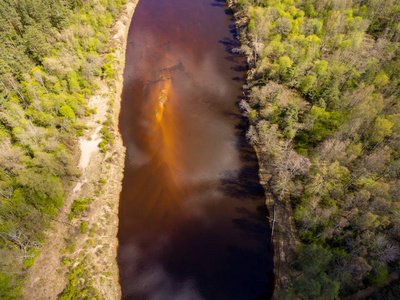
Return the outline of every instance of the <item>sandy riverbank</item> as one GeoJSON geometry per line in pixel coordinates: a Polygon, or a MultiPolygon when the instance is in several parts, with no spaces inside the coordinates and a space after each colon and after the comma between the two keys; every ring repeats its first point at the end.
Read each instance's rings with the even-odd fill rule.
{"type": "Polygon", "coordinates": [[[24,284],[22,294],[25,299],[57,299],[67,285],[68,277],[71,268],[84,262],[87,266],[90,273],[91,284],[104,299],[121,299],[121,291],[118,280],[119,274],[116,258],[118,242],[117,238],[119,197],[121,191],[125,156],[125,151],[118,127],[118,120],[120,109],[128,31],[138,0],[128,0],[112,28],[109,49],[114,48],[114,69],[117,75],[115,80],[107,82],[103,80],[98,80],[99,91],[87,101],[90,109],[97,108],[97,113],[80,121],[89,128],[79,140],[80,154],[78,166],[82,175],[73,185],[67,188],[64,205],[46,234],[46,243],[42,248],[33,266],[29,269],[27,278],[24,284]],[[114,144],[110,146],[105,154],[100,151],[99,144],[102,139],[101,129],[103,122],[111,115],[114,121],[112,127],[115,138],[114,144]],[[71,211],[71,206],[74,200],[92,198],[86,213],[72,220],[68,220],[68,216],[71,211]],[[90,231],[86,234],[79,233],[82,223],[86,223],[90,231]],[[66,238],[72,239],[75,246],[67,250],[66,238]],[[70,261],[69,265],[62,263],[66,258],[70,261]]]}

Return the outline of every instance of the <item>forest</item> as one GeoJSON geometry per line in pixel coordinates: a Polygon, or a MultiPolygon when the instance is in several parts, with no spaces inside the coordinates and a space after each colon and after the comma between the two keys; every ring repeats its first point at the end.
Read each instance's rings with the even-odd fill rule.
{"type": "MultiPolygon", "coordinates": [[[[76,161],[77,152],[76,137],[82,135],[85,128],[80,122],[80,118],[95,113],[87,107],[87,98],[98,89],[94,79],[100,77],[106,79],[115,77],[110,63],[113,59],[112,53],[106,48],[110,35],[109,30],[120,9],[127,0],[68,0],[64,1],[50,0],[0,0],[0,7],[0,238],[0,299],[15,299],[19,297],[26,270],[32,265],[44,242],[44,233],[57,212],[62,207],[66,189],[74,178],[79,177],[76,161]]],[[[105,124],[102,131],[104,139],[100,146],[104,152],[112,139],[105,124]]]]}
{"type": "MultiPolygon", "coordinates": [[[[251,143],[260,148],[272,171],[271,187],[274,198],[291,204],[298,241],[297,258],[292,264],[291,284],[279,291],[280,299],[335,299],[344,298],[368,287],[373,287],[386,282],[389,275],[399,271],[400,265],[400,53],[400,0],[234,0],[228,2],[234,11],[242,47],[236,51],[246,54],[249,65],[247,80],[248,99],[240,103],[251,123],[247,136],[251,143]]],[[[372,294],[373,299],[400,299],[399,280],[372,294]]]]}
{"type": "MultiPolygon", "coordinates": [[[[248,98],[239,104],[251,122],[246,136],[252,144],[262,149],[263,159],[267,160],[272,174],[270,185],[274,198],[289,204],[292,209],[298,243],[296,260],[291,264],[291,283],[278,291],[280,299],[336,299],[349,297],[366,288],[389,283],[369,296],[375,299],[400,299],[400,285],[398,281],[388,282],[388,278],[400,269],[400,0],[228,0],[234,11],[242,46],[237,51],[247,56],[249,66],[246,87],[248,98]]],[[[106,48],[113,20],[126,0],[0,0],[0,257],[0,298],[15,299],[19,297],[26,270],[32,265],[44,242],[45,232],[61,207],[70,182],[80,176],[76,163],[76,137],[83,135],[85,127],[80,121],[82,117],[97,113],[87,107],[87,98],[97,91],[96,78],[112,79],[115,75],[111,65],[114,56],[106,48]]],[[[113,139],[104,123],[101,148],[104,152],[113,139]]],[[[88,297],[96,297],[96,292],[89,286],[86,291],[88,297]]],[[[71,288],[63,297],[69,300],[76,291],[71,288]]],[[[83,276],[84,268],[76,268],[76,277],[83,276]]]]}

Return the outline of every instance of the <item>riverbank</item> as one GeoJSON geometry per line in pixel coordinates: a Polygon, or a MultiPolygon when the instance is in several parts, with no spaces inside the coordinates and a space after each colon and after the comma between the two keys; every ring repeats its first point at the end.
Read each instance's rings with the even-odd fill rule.
{"type": "MultiPolygon", "coordinates": [[[[271,236],[271,242],[274,254],[273,258],[274,266],[274,290],[273,299],[277,299],[279,290],[284,289],[288,289],[291,285],[291,278],[293,270],[292,266],[297,257],[297,250],[299,243],[296,233],[292,207],[287,199],[279,197],[272,192],[273,188],[272,186],[273,168],[271,156],[271,151],[261,143],[252,140],[253,146],[257,154],[259,169],[260,183],[265,190],[266,202],[270,216],[269,221],[272,231],[271,236]]],[[[237,31],[242,48],[239,52],[244,52],[249,66],[254,64],[251,51],[252,43],[249,38],[248,33],[248,17],[244,11],[238,7],[235,1],[227,0],[228,6],[233,13],[237,31]],[[246,46],[250,51],[242,51],[246,46]]],[[[246,78],[246,84],[244,88],[247,92],[247,97],[246,102],[252,96],[250,86],[254,85],[249,78],[246,78]]],[[[248,76],[253,71],[250,66],[248,76]]]]}
{"type": "Polygon", "coordinates": [[[119,299],[121,295],[120,287],[118,282],[119,274],[116,258],[118,242],[117,237],[119,196],[122,186],[125,151],[118,128],[118,120],[123,82],[123,74],[125,63],[125,55],[129,26],[138,1],[134,0],[125,4],[111,30],[111,38],[107,46],[112,56],[112,63],[115,74],[114,79],[99,79],[97,83],[99,88],[95,95],[88,99],[88,107],[96,113],[81,120],[87,129],[79,140],[80,152],[78,166],[81,174],[78,180],[69,180],[64,206],[57,215],[46,235],[46,243],[42,248],[33,266],[29,269],[27,278],[24,284],[22,294],[25,299],[55,299],[68,292],[72,292],[76,289],[84,289],[105,299],[119,299]],[[107,147],[103,146],[105,153],[100,151],[99,145],[105,138],[105,130],[114,137],[107,147]],[[73,279],[79,279],[77,284],[73,279]]]}
{"type": "Polygon", "coordinates": [[[267,149],[260,145],[255,145],[254,147],[256,151],[259,164],[259,168],[260,184],[264,187],[266,198],[266,204],[270,213],[269,222],[272,230],[271,241],[273,247],[274,255],[273,259],[274,263],[275,289],[273,299],[277,299],[278,291],[282,288],[288,288],[291,284],[292,264],[296,258],[296,250],[299,244],[299,243],[295,234],[295,227],[294,223],[293,212],[289,202],[282,200],[280,200],[271,193],[271,181],[272,175],[270,170],[271,166],[269,160],[269,154],[267,149]]]}

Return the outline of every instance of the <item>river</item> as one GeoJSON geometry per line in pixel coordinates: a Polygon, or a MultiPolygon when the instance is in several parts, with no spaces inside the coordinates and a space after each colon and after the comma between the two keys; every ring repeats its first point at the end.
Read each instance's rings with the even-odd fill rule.
{"type": "Polygon", "coordinates": [[[234,22],[223,1],[207,0],[140,0],[135,12],[129,32],[121,110],[119,126],[127,150],[119,213],[119,241],[118,260],[123,299],[180,300],[214,299],[223,300],[270,299],[272,291],[272,254],[264,191],[259,183],[257,159],[254,151],[247,143],[245,137],[246,121],[239,112],[238,104],[243,94],[242,88],[246,63],[242,56],[232,54],[232,48],[240,46],[235,36],[234,22]]]}

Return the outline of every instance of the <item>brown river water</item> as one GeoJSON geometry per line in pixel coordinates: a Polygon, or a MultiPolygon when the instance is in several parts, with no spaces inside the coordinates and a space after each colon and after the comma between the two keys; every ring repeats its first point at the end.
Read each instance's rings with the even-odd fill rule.
{"type": "Polygon", "coordinates": [[[214,299],[223,300],[270,299],[272,290],[272,250],[263,187],[259,184],[257,159],[253,150],[245,141],[246,120],[239,113],[238,104],[243,94],[242,88],[246,63],[244,58],[231,52],[233,47],[238,47],[233,20],[222,1],[210,0],[140,0],[133,18],[128,37],[122,106],[119,125],[127,152],[119,215],[119,244],[118,259],[123,299],[182,300],[214,299]]]}

